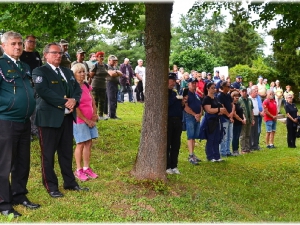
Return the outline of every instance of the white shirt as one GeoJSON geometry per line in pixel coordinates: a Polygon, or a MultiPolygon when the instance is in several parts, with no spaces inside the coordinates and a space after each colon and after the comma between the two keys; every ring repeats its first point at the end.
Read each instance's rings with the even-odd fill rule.
{"type": "Polygon", "coordinates": [[[56,67],[53,65],[49,63],[48,63],[53,70],[54,70],[57,75],[58,73],[56,69],[57,68],[59,69],[62,76],[65,80],[67,83],[67,80],[64,74],[60,68],[58,67],[56,67]]]}
{"type": "Polygon", "coordinates": [[[248,97],[252,100],[253,106],[253,112],[254,116],[258,116],[259,114],[259,110],[258,105],[257,98],[253,98],[250,96],[248,97]]]}
{"type": "Polygon", "coordinates": [[[136,66],[135,71],[136,74],[140,74],[139,75],[142,79],[143,80],[144,80],[145,72],[145,67],[144,66],[140,67],[141,66],[136,66]]]}

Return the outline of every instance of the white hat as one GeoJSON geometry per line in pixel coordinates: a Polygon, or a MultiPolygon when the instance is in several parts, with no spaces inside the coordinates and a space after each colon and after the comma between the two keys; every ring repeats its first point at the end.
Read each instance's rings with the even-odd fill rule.
{"type": "Polygon", "coordinates": [[[278,81],[277,79],[275,83],[279,83],[279,79],[278,81]]]}

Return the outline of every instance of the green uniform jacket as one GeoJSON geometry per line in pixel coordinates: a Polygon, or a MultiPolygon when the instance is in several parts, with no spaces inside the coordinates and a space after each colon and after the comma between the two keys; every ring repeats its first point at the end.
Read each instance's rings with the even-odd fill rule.
{"type": "MultiPolygon", "coordinates": [[[[32,74],[35,87],[36,91],[38,95],[37,102],[35,124],[41,127],[53,127],[57,128],[60,127],[64,119],[65,113],[65,103],[68,101],[63,97],[66,95],[64,87],[63,88],[62,78],[59,78],[58,74],[54,71],[48,63],[40,67],[34,69],[32,74]]],[[[75,79],[72,70],[64,67],[60,67],[66,78],[70,90],[70,94],[69,98],[74,98],[76,101],[78,106],[81,95],[81,89],[78,83],[75,79]]],[[[73,113],[73,119],[76,123],[76,110],[74,107],[73,113]]]]}
{"type": "Polygon", "coordinates": [[[248,124],[252,123],[252,121],[253,117],[252,119],[253,104],[251,99],[247,97],[246,102],[245,104],[245,101],[243,99],[243,97],[240,97],[238,103],[239,101],[240,106],[243,110],[243,112],[246,118],[246,123],[248,124]],[[246,104],[248,104],[248,111],[246,105],[246,104]]]}
{"type": "Polygon", "coordinates": [[[25,62],[21,62],[21,69],[9,58],[4,54],[0,59],[0,120],[7,120],[17,122],[25,122],[29,121],[35,107],[34,91],[32,86],[30,68],[25,62]]]}

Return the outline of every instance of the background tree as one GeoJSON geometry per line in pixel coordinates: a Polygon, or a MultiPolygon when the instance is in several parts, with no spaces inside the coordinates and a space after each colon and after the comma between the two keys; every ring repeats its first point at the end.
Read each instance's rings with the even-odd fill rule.
{"type": "Polygon", "coordinates": [[[171,65],[175,64],[179,66],[179,67],[183,67],[188,71],[192,70],[201,71],[213,71],[213,68],[219,66],[223,66],[224,64],[223,60],[220,58],[218,58],[211,54],[207,53],[204,49],[199,48],[191,49],[193,48],[189,48],[179,53],[173,53],[170,58],[171,64],[171,65]]]}
{"type": "Polygon", "coordinates": [[[253,26],[248,22],[249,18],[248,14],[242,6],[241,8],[241,3],[237,2],[234,6],[231,11],[233,16],[233,21],[229,24],[229,28],[225,31],[220,45],[222,58],[223,58],[228,66],[232,67],[238,64],[242,64],[252,66],[252,60],[257,59],[258,55],[258,49],[264,42],[260,35],[255,31],[253,26]]]}
{"type": "Polygon", "coordinates": [[[188,12],[187,15],[181,15],[179,25],[172,28],[171,52],[176,54],[188,48],[203,48],[207,52],[219,57],[219,45],[221,38],[222,33],[218,30],[225,26],[225,16],[220,15],[220,13],[216,11],[208,11],[198,7],[198,9],[188,12]]]}

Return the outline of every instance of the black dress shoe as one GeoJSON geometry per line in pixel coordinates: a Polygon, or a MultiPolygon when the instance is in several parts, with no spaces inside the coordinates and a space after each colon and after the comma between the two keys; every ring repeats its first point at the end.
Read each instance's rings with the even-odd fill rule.
{"type": "Polygon", "coordinates": [[[25,202],[21,203],[22,205],[30,209],[36,209],[40,207],[40,205],[38,204],[33,203],[29,201],[23,201],[25,202]]]}
{"type": "Polygon", "coordinates": [[[89,191],[89,188],[83,187],[85,188],[83,188],[79,186],[75,186],[73,187],[65,187],[64,189],[68,190],[79,191],[89,191]]]}
{"type": "Polygon", "coordinates": [[[52,191],[54,192],[49,192],[49,195],[54,198],[63,197],[64,196],[61,192],[57,191],[52,191]]]}
{"type": "Polygon", "coordinates": [[[13,209],[11,209],[9,210],[1,211],[2,214],[6,216],[10,216],[8,215],[13,214],[14,215],[14,219],[15,218],[23,215],[13,209]]]}

